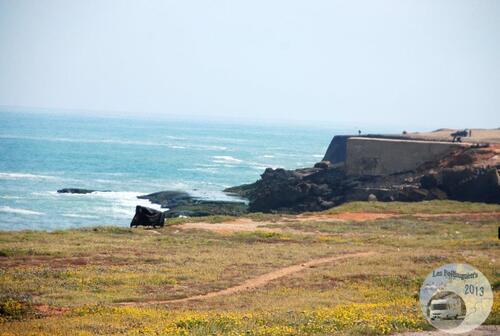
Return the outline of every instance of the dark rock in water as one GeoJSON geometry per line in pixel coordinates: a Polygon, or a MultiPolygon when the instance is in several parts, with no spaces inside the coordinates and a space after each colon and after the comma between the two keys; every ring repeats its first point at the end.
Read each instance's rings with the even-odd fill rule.
{"type": "Polygon", "coordinates": [[[187,203],[193,199],[188,193],[180,191],[161,191],[145,195],[137,196],[137,198],[142,199],[147,199],[152,203],[161,205],[162,208],[172,208],[181,204],[187,203]]]}
{"type": "Polygon", "coordinates": [[[182,204],[175,207],[166,213],[166,217],[170,218],[182,216],[195,217],[218,215],[237,216],[244,214],[248,212],[248,206],[243,202],[216,201],[200,200],[191,200],[191,202],[182,204]]]}
{"type": "Polygon", "coordinates": [[[211,214],[212,213],[201,211],[181,210],[170,210],[165,213],[167,218],[190,217],[201,217],[210,216],[211,214]]]}
{"type": "Polygon", "coordinates": [[[63,193],[82,194],[87,194],[95,192],[111,192],[108,190],[101,190],[103,191],[98,190],[94,190],[78,188],[64,188],[56,191],[58,192],[56,193],[63,193]]]}
{"type": "Polygon", "coordinates": [[[224,215],[237,216],[246,213],[248,210],[248,206],[243,202],[220,201],[216,201],[196,199],[189,195],[188,193],[180,191],[163,191],[137,197],[140,199],[148,199],[151,203],[160,204],[162,208],[170,208],[165,214],[166,217],[170,218],[182,216],[197,217],[215,215],[224,215]]]}
{"type": "Polygon", "coordinates": [[[165,214],[160,211],[146,207],[140,206],[136,206],[136,211],[134,216],[131,222],[130,227],[144,226],[148,226],[157,227],[155,226],[163,227],[165,220],[165,214]]]}
{"type": "Polygon", "coordinates": [[[250,183],[252,184],[246,184],[238,186],[230,187],[225,189],[224,192],[230,195],[233,195],[242,197],[248,199],[250,194],[254,188],[255,183],[250,183]]]}

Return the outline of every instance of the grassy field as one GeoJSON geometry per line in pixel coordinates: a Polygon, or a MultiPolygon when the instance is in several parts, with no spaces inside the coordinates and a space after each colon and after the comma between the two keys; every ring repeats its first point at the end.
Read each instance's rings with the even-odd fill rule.
{"type": "Polygon", "coordinates": [[[255,214],[247,216],[262,226],[252,231],[218,233],[207,230],[183,229],[182,224],[189,221],[232,224],[234,217],[220,217],[174,220],[166,228],[153,230],[106,227],[48,232],[0,232],[0,335],[276,335],[345,335],[388,334],[410,330],[430,329],[418,309],[418,290],[426,275],[434,268],[450,262],[466,262],[476,267],[487,276],[495,290],[494,309],[487,322],[491,324],[500,324],[499,242],[497,232],[500,221],[500,206],[442,201],[415,203],[351,203],[320,214],[305,214],[300,216],[255,214]],[[347,258],[321,264],[275,279],[259,287],[204,299],[158,304],[153,302],[180,299],[225,289],[270,272],[318,258],[344,255],[359,252],[373,252],[367,256],[347,258]],[[345,212],[388,214],[392,216],[370,220],[340,220],[334,216],[345,212]]]}

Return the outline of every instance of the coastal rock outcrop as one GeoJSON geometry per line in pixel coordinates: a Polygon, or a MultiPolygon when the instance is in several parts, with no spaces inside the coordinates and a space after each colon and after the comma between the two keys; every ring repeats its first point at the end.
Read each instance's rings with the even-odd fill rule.
{"type": "Polygon", "coordinates": [[[450,199],[465,201],[475,201],[491,203],[500,203],[500,180],[497,168],[467,167],[457,167],[455,168],[447,168],[442,170],[437,178],[438,182],[437,187],[446,192],[450,199]]]}
{"type": "Polygon", "coordinates": [[[172,208],[184,203],[189,202],[193,199],[188,193],[180,191],[161,191],[145,195],[137,196],[138,199],[147,199],[152,203],[161,205],[162,208],[172,208]]]}
{"type": "Polygon", "coordinates": [[[57,193],[61,193],[80,194],[87,194],[95,192],[111,192],[108,190],[97,190],[78,188],[65,188],[57,190],[57,193]]]}
{"type": "Polygon", "coordinates": [[[246,202],[219,201],[196,199],[186,192],[178,191],[162,191],[150,194],[138,196],[139,199],[147,199],[152,203],[161,205],[162,208],[168,208],[164,215],[168,218],[172,218],[182,216],[195,217],[215,215],[224,215],[237,216],[245,213],[249,210],[246,202]]]}
{"type": "Polygon", "coordinates": [[[323,161],[310,168],[291,170],[267,168],[256,183],[226,189],[225,191],[239,195],[249,200],[249,211],[274,212],[296,212],[324,210],[348,201],[365,201],[369,199],[383,201],[401,201],[408,202],[439,199],[500,203],[500,181],[498,171],[499,165],[491,165],[491,158],[495,157],[495,149],[465,148],[450,153],[438,160],[425,163],[411,171],[379,176],[367,175],[351,175],[346,172],[345,166],[323,161]]]}
{"type": "Polygon", "coordinates": [[[337,168],[327,163],[323,163],[315,167],[293,170],[285,170],[281,168],[275,169],[267,168],[261,176],[261,179],[252,185],[246,185],[239,187],[228,188],[224,191],[238,194],[249,199],[249,211],[260,211],[264,212],[277,211],[291,212],[310,211],[317,211],[332,207],[345,201],[345,192],[356,185],[355,181],[346,176],[342,169],[337,168]]]}

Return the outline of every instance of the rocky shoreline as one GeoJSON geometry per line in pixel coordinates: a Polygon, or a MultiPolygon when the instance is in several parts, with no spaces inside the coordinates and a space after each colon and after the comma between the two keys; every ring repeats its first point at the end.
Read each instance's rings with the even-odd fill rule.
{"type": "Polygon", "coordinates": [[[246,202],[207,200],[197,199],[185,192],[179,191],[163,191],[137,197],[140,199],[148,199],[151,203],[161,205],[162,208],[168,208],[164,215],[168,218],[173,218],[182,216],[191,217],[197,217],[213,215],[226,215],[237,216],[245,213],[249,210],[246,202]]]}
{"type": "MultiPolygon", "coordinates": [[[[224,190],[227,194],[239,197],[247,201],[223,201],[198,199],[183,191],[162,191],[136,197],[140,199],[145,199],[166,209],[165,218],[222,215],[238,216],[250,212],[271,212],[296,213],[308,211],[322,211],[350,201],[395,201],[412,202],[439,199],[492,203],[500,203],[500,149],[499,145],[484,145],[450,146],[446,154],[440,153],[435,159],[426,161],[414,157],[406,163],[404,158],[381,158],[397,146],[409,146],[419,152],[417,146],[427,146],[421,155],[425,156],[438,147],[442,150],[443,143],[421,142],[413,143],[392,137],[372,140],[366,145],[362,142],[372,138],[353,137],[358,147],[348,150],[349,136],[339,136],[334,138],[323,160],[312,167],[292,170],[266,168],[259,180],[253,183],[228,188],[224,190]],[[359,152],[361,146],[379,146],[381,153],[359,152]],[[416,162],[414,168],[396,172],[373,174],[380,171],[405,167],[416,162]],[[349,150],[358,156],[351,160],[358,165],[349,167],[348,154],[349,150]],[[367,174],[356,173],[365,169],[367,174]],[[388,140],[396,143],[388,144],[388,140]]],[[[58,193],[69,193],[86,194],[97,190],[73,188],[58,189],[58,193]]]]}
{"type": "Polygon", "coordinates": [[[414,170],[384,176],[354,176],[347,173],[344,165],[323,161],[310,168],[291,170],[267,168],[256,183],[228,188],[224,191],[249,199],[249,212],[287,212],[296,213],[306,211],[321,211],[349,201],[365,201],[370,200],[411,202],[438,199],[493,203],[500,203],[500,187],[498,170],[500,165],[492,160],[498,157],[496,148],[479,148],[469,147],[454,151],[438,160],[424,163],[414,170]]]}
{"type": "MultiPolygon", "coordinates": [[[[184,191],[168,190],[137,196],[138,199],[144,199],[149,200],[152,204],[156,204],[165,209],[164,213],[166,218],[187,217],[198,217],[216,215],[238,216],[248,212],[248,206],[246,202],[242,201],[232,201],[206,200],[197,198],[184,191]]],[[[58,193],[83,194],[90,194],[94,192],[109,192],[108,190],[104,191],[99,190],[76,188],[65,188],[57,190],[58,193]]]]}

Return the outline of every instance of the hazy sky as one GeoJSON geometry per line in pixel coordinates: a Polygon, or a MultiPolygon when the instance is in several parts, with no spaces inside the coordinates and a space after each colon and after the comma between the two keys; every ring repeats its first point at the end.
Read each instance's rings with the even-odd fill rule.
{"type": "Polygon", "coordinates": [[[494,0],[339,1],[329,0],[295,1],[291,0],[202,0],[114,1],[100,0],[62,1],[46,0],[0,0],[0,105],[101,111],[170,116],[226,117],[251,119],[320,120],[334,123],[394,124],[410,129],[414,127],[500,127],[500,1],[494,0]]]}

